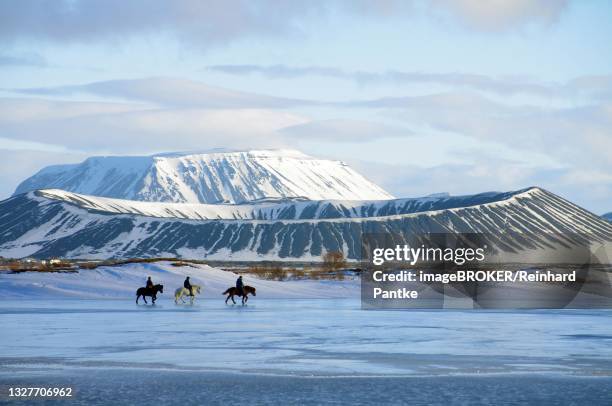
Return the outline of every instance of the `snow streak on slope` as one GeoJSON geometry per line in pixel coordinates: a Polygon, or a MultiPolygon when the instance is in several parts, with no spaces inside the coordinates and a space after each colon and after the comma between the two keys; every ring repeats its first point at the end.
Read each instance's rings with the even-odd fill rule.
{"type": "Polygon", "coordinates": [[[392,196],[350,168],[344,162],[316,159],[294,150],[264,150],[241,152],[218,152],[194,154],[168,154],[145,157],[92,157],[79,164],[48,167],[21,183],[14,194],[40,189],[56,188],[83,194],[140,201],[194,203],[237,203],[265,199],[307,199],[311,200],[342,199],[351,200],[388,199],[392,196]]]}
{"type": "Polygon", "coordinates": [[[495,236],[494,244],[502,250],[519,255],[519,261],[524,250],[552,249],[559,244],[602,244],[612,241],[612,224],[538,187],[513,194],[505,194],[505,199],[463,207],[449,208],[405,214],[380,215],[374,211],[375,217],[316,219],[228,220],[199,220],[149,217],[142,215],[110,213],[82,208],[77,205],[31,193],[14,197],[0,203],[0,255],[7,257],[34,256],[38,257],[103,258],[174,256],[193,258],[248,260],[269,259],[300,260],[319,260],[323,252],[341,250],[350,259],[359,259],[361,255],[361,240],[363,233],[384,233],[398,235],[408,241],[410,237],[432,233],[483,233],[495,236]],[[590,236],[587,241],[577,234],[590,236]],[[558,240],[560,236],[566,235],[563,242],[558,240]]]}

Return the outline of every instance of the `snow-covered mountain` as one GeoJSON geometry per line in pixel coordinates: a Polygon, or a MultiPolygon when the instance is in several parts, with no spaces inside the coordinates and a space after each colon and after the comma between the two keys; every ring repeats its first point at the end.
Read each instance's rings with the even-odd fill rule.
{"type": "Polygon", "coordinates": [[[92,157],[79,164],[53,166],[45,168],[23,182],[16,188],[15,195],[35,190],[52,188],[90,195],[151,202],[200,203],[241,203],[250,201],[288,199],[326,200],[331,199],[356,200],[391,199],[391,195],[356,172],[343,162],[317,159],[293,150],[255,150],[243,152],[216,152],[181,154],[168,154],[140,157],[92,157]]]}
{"type": "Polygon", "coordinates": [[[6,257],[26,257],[111,258],[169,256],[231,260],[281,259],[290,260],[319,260],[322,253],[341,249],[350,260],[361,257],[361,241],[364,233],[383,233],[396,236],[407,241],[413,236],[431,233],[484,233],[493,236],[495,245],[511,259],[527,262],[526,252],[531,252],[583,245],[603,246],[612,242],[612,224],[589,212],[547,191],[536,187],[514,192],[458,197],[441,196],[418,199],[401,199],[385,202],[287,202],[212,207],[205,205],[150,205],[140,202],[118,201],[55,191],[29,192],[0,202],[0,255],[6,257]]]}

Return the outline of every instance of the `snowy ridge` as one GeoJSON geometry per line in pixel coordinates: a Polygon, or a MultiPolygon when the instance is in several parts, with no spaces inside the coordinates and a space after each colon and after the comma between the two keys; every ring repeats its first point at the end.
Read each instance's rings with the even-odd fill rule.
{"type": "Polygon", "coordinates": [[[36,191],[35,195],[48,199],[60,200],[90,210],[116,214],[130,214],[162,218],[177,218],[197,220],[212,219],[270,220],[315,219],[378,217],[471,206],[505,200],[526,190],[503,193],[488,192],[476,195],[451,197],[446,195],[386,200],[373,200],[369,201],[355,200],[285,201],[238,204],[203,204],[148,202],[90,196],[54,189],[36,191]]]}
{"type": "Polygon", "coordinates": [[[120,214],[85,208],[80,205],[31,193],[20,195],[0,202],[0,255],[7,257],[19,257],[118,258],[162,256],[232,260],[319,260],[324,252],[342,250],[349,259],[358,260],[361,254],[361,240],[363,233],[389,233],[405,238],[433,233],[482,233],[494,236],[497,247],[518,261],[525,260],[525,250],[555,250],[558,245],[604,245],[612,242],[612,224],[593,214],[547,191],[537,188],[532,188],[514,193],[504,194],[505,199],[471,205],[402,214],[377,215],[372,217],[342,218],[213,220],[209,219],[160,218],[134,214],[120,214]]]}
{"type": "Polygon", "coordinates": [[[14,195],[40,189],[60,189],[77,193],[105,197],[142,201],[188,203],[240,203],[264,199],[300,198],[310,200],[342,199],[347,200],[377,200],[392,199],[391,195],[356,172],[343,162],[317,159],[293,150],[256,150],[241,152],[215,152],[191,154],[176,153],[142,157],[92,157],[79,164],[54,166],[45,168],[19,185],[14,195]]]}

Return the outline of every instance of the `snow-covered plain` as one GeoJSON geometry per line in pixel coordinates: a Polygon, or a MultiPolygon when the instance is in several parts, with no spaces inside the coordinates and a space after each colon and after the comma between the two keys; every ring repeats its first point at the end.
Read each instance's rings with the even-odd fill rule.
{"type": "MultiPolygon", "coordinates": [[[[104,298],[121,299],[135,299],[135,292],[137,288],[144,286],[147,276],[151,276],[154,283],[164,284],[164,293],[158,296],[160,301],[173,300],[174,289],[182,286],[186,276],[190,276],[191,282],[202,286],[204,298],[222,299],[221,293],[235,284],[237,274],[201,264],[190,264],[176,267],[172,262],[162,261],[151,263],[133,263],[120,266],[104,266],[90,270],[81,270],[77,273],[53,273],[27,272],[15,274],[0,273],[0,298],[22,298],[26,299],[39,298],[73,298],[96,299],[104,298]]],[[[360,287],[358,279],[340,281],[322,280],[302,280],[272,281],[246,275],[242,277],[246,285],[254,286],[257,290],[258,297],[273,298],[335,298],[358,297],[360,287]]]]}

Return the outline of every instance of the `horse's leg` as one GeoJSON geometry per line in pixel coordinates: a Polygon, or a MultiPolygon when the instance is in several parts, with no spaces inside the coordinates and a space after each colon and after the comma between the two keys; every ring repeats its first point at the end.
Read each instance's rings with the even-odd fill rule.
{"type": "Polygon", "coordinates": [[[227,304],[228,299],[229,301],[230,296],[228,295],[225,300],[225,304],[227,304]]]}
{"type": "Polygon", "coordinates": [[[138,303],[138,302],[140,295],[137,295],[136,302],[137,305],[138,303]]]}
{"type": "Polygon", "coordinates": [[[231,299],[234,305],[235,304],[236,304],[235,300],[234,299],[234,295],[231,295],[231,299]]]}
{"type": "Polygon", "coordinates": [[[145,303],[145,304],[149,304],[148,303],[146,300],[146,296],[142,295],[144,296],[142,296],[145,303]]]}

